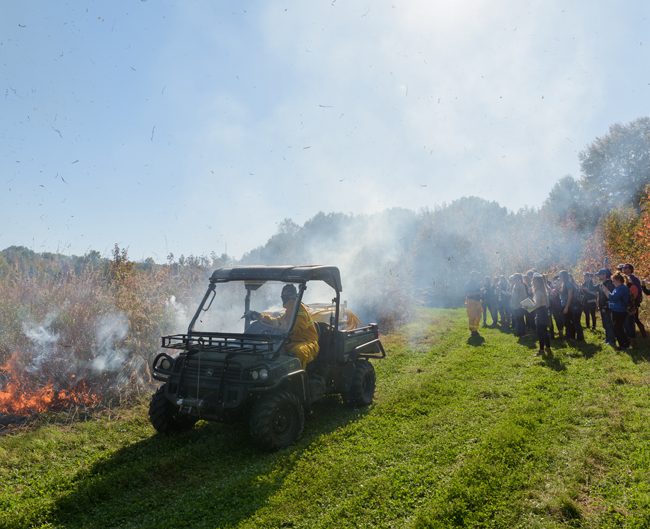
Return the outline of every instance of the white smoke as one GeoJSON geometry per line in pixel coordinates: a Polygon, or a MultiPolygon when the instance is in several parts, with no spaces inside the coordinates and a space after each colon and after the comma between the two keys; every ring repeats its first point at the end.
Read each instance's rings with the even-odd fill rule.
{"type": "Polygon", "coordinates": [[[22,324],[23,333],[28,342],[24,349],[30,358],[25,363],[25,368],[29,373],[55,372],[59,374],[72,373],[81,378],[89,371],[94,373],[115,372],[122,370],[129,361],[129,351],[122,345],[129,331],[129,323],[125,314],[121,312],[112,312],[101,316],[95,323],[93,344],[90,351],[88,360],[80,360],[84,352],[76,350],[74,344],[61,344],[62,335],[51,327],[56,326],[58,314],[51,312],[40,322],[27,321],[22,324]]]}
{"type": "MultiPolygon", "coordinates": [[[[171,313],[173,322],[172,323],[173,327],[172,331],[176,332],[187,327],[190,320],[188,314],[188,307],[176,299],[176,295],[171,295],[166,302],[167,310],[171,313]]],[[[199,298],[197,293],[197,303],[199,298]]]]}
{"type": "Polygon", "coordinates": [[[59,334],[52,331],[50,327],[57,317],[56,313],[52,312],[47,314],[43,321],[39,323],[31,322],[22,322],[22,328],[23,332],[27,339],[31,342],[33,354],[32,358],[26,369],[31,372],[36,372],[40,370],[42,366],[50,361],[56,353],[59,334]]]}
{"type": "Polygon", "coordinates": [[[95,330],[95,347],[93,351],[93,357],[91,364],[92,369],[97,372],[112,371],[112,372],[120,370],[123,366],[127,357],[128,352],[118,345],[123,342],[127,335],[129,327],[129,323],[125,314],[120,312],[106,314],[101,316],[97,322],[95,330]]]}

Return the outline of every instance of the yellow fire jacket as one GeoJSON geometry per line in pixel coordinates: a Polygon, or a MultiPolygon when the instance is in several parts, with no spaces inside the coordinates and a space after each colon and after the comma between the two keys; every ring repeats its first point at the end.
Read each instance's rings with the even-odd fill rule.
{"type": "MultiPolygon", "coordinates": [[[[290,334],[286,345],[288,351],[295,354],[300,360],[303,368],[318,355],[319,350],[318,339],[318,334],[314,322],[305,305],[301,303],[298,309],[295,324],[290,334]]],[[[285,305],[285,313],[278,317],[273,317],[265,314],[261,314],[261,318],[263,322],[280,328],[287,329],[290,323],[291,318],[296,300],[289,300],[285,305]]]]}

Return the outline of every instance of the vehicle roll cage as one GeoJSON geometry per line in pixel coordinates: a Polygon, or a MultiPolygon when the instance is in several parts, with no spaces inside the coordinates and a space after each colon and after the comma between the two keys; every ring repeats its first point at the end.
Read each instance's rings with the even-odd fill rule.
{"type": "Polygon", "coordinates": [[[321,265],[293,266],[292,265],[270,266],[255,265],[257,266],[240,266],[220,268],[214,271],[210,279],[210,283],[225,282],[238,280],[257,281],[279,281],[289,283],[305,283],[312,280],[324,281],[338,293],[342,291],[340,273],[337,267],[321,265]]]}
{"type": "MultiPolygon", "coordinates": [[[[222,350],[235,348],[242,352],[257,354],[277,353],[288,337],[295,323],[297,315],[308,281],[316,280],[325,282],[336,292],[332,302],[336,308],[330,322],[332,328],[337,328],[340,316],[340,296],[342,288],[339,269],[333,266],[241,266],[217,269],[211,276],[209,286],[188,326],[187,334],[180,334],[162,337],[162,348],[193,350],[222,350]],[[272,281],[298,284],[298,297],[292,312],[289,326],[286,331],[272,336],[265,334],[198,332],[193,329],[201,313],[209,309],[216,295],[216,283],[243,282],[247,291],[244,299],[245,313],[250,310],[251,293],[267,281],[272,281]]],[[[247,315],[244,322],[247,327],[251,322],[247,315]]]]}

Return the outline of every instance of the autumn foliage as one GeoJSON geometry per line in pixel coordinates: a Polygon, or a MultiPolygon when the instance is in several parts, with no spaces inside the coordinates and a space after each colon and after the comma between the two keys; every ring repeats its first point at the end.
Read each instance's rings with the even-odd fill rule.
{"type": "Polygon", "coordinates": [[[642,199],[640,206],[641,211],[637,225],[637,238],[639,249],[637,253],[637,264],[640,273],[643,273],[644,277],[650,275],[650,186],[648,186],[642,199]]]}
{"type": "MultiPolygon", "coordinates": [[[[650,185],[647,185],[637,207],[629,206],[610,211],[601,221],[594,231],[586,241],[579,267],[584,270],[597,270],[605,265],[612,269],[622,263],[631,263],[635,268],[635,275],[642,279],[650,277],[650,185]]],[[[641,305],[641,315],[647,321],[650,316],[646,302],[641,305]]]]}
{"type": "Polygon", "coordinates": [[[631,262],[635,267],[635,274],[640,277],[647,277],[650,273],[650,186],[648,186],[637,208],[626,208],[610,212],[605,218],[602,226],[604,247],[614,266],[618,263],[631,262]]]}

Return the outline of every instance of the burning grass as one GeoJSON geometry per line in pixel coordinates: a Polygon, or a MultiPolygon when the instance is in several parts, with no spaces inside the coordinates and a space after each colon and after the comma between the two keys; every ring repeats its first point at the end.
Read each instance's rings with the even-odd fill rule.
{"type": "Polygon", "coordinates": [[[196,270],[191,273],[174,273],[173,268],[139,269],[127,258],[126,253],[116,248],[114,259],[103,266],[89,266],[80,270],[37,270],[11,269],[0,276],[0,328],[4,337],[0,346],[0,416],[26,417],[43,412],[95,407],[148,392],[151,386],[150,361],[159,349],[160,335],[177,330],[174,305],[168,302],[173,294],[182,299],[188,296],[196,270]]]}
{"type": "Polygon", "coordinates": [[[20,360],[22,356],[15,352],[11,357],[0,369],[0,376],[4,381],[0,390],[0,415],[9,415],[26,416],[47,411],[56,411],[67,408],[80,406],[89,407],[96,406],[102,401],[102,397],[94,392],[85,380],[77,380],[74,373],[64,382],[50,379],[42,380],[42,376],[35,376],[27,370],[20,360]]]}

